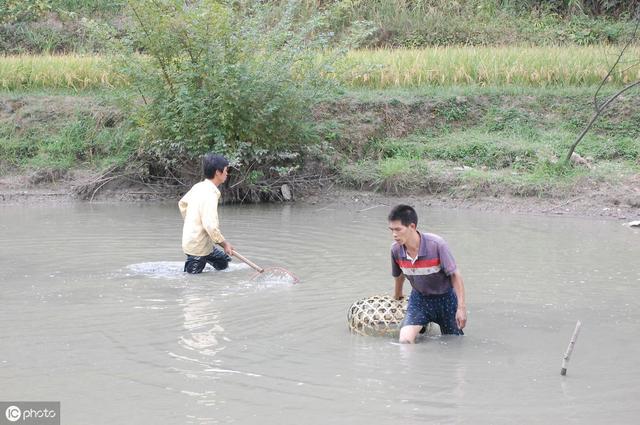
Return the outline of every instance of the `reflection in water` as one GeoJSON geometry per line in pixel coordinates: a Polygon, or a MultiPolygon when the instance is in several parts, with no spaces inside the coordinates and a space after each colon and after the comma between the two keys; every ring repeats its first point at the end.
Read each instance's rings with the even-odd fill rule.
{"type": "Polygon", "coordinates": [[[184,348],[195,351],[203,356],[214,357],[216,353],[225,348],[219,346],[219,342],[216,335],[221,335],[224,331],[218,320],[219,312],[215,310],[211,301],[203,298],[198,293],[192,293],[188,288],[179,304],[183,307],[184,317],[184,328],[188,334],[180,338],[180,345],[184,348]]]}
{"type": "MultiPolygon", "coordinates": [[[[169,352],[170,356],[182,363],[181,367],[174,369],[186,376],[192,389],[182,391],[182,393],[195,398],[200,405],[213,406],[216,402],[216,391],[212,389],[209,381],[216,378],[205,372],[214,365],[218,366],[222,362],[216,355],[225,348],[220,341],[223,337],[224,329],[219,322],[219,313],[211,300],[206,298],[197,287],[186,286],[183,291],[182,298],[178,300],[183,312],[183,327],[184,333],[179,337],[178,345],[191,354],[180,354],[169,352]]],[[[203,420],[208,418],[199,418],[203,420]]]]}
{"type": "MultiPolygon", "coordinates": [[[[187,377],[184,385],[188,385],[188,389],[184,389],[180,392],[195,399],[198,405],[209,407],[215,407],[219,402],[218,394],[213,383],[225,377],[223,376],[236,374],[253,378],[260,377],[259,374],[241,371],[223,367],[223,362],[218,355],[227,348],[225,344],[232,340],[225,335],[225,330],[221,324],[221,314],[210,288],[189,282],[182,290],[182,297],[177,300],[182,309],[183,316],[182,333],[179,337],[178,342],[179,347],[185,351],[181,354],[171,351],[167,354],[182,365],[171,369],[187,377]]],[[[195,423],[203,424],[218,423],[215,417],[209,417],[200,415],[195,423]]]]}

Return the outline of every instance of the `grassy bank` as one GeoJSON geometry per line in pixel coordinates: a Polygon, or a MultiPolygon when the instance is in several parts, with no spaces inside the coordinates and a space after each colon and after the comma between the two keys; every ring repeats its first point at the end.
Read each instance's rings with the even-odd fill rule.
{"type": "MultiPolygon", "coordinates": [[[[575,47],[458,47],[390,50],[384,49],[350,51],[337,65],[334,76],[339,83],[349,88],[415,88],[425,86],[436,86],[440,87],[466,85],[495,86],[565,86],[591,86],[599,83],[617,57],[620,49],[610,46],[575,47]]],[[[113,60],[106,56],[94,55],[14,55],[2,57],[0,61],[0,89],[10,90],[39,89],[45,88],[83,90],[127,87],[127,81],[118,70],[113,60]]],[[[611,76],[610,84],[619,86],[630,81],[640,78],[640,67],[622,67],[611,76]]],[[[633,58],[640,56],[640,46],[629,48],[626,57],[633,58]]]]}
{"type": "Polygon", "coordinates": [[[506,89],[458,88],[443,91],[433,89],[420,93],[402,91],[356,92],[347,100],[327,106],[326,134],[333,136],[333,144],[351,160],[342,163],[339,169],[342,181],[352,186],[401,193],[414,190],[467,196],[512,194],[518,196],[564,196],[586,186],[593,188],[603,184],[615,186],[635,177],[640,171],[640,102],[637,97],[627,97],[603,116],[576,151],[590,162],[588,166],[570,167],[561,162],[568,148],[590,117],[592,99],[588,91],[576,88],[562,89],[506,89]]]}
{"type": "MultiPolygon", "coordinates": [[[[427,87],[420,90],[365,90],[351,91],[338,98],[322,100],[316,107],[314,114],[322,139],[322,148],[310,153],[308,161],[315,161],[345,186],[397,193],[437,193],[467,197],[510,194],[516,196],[565,197],[583,190],[606,186],[623,187],[640,174],[640,102],[636,96],[625,97],[603,116],[576,151],[590,162],[587,166],[569,167],[559,162],[591,114],[592,90],[578,87],[560,88],[485,88],[470,86],[445,88],[427,87]]],[[[90,92],[83,96],[71,95],[67,92],[32,92],[0,96],[0,172],[18,171],[23,173],[43,169],[89,168],[99,170],[114,164],[125,164],[139,144],[139,132],[116,102],[114,92],[90,92]]]]}
{"type": "Polygon", "coordinates": [[[29,173],[39,170],[62,171],[78,168],[83,168],[98,171],[114,165],[126,163],[138,147],[140,142],[139,131],[131,120],[127,118],[127,108],[121,100],[128,95],[124,92],[100,91],[86,92],[82,94],[68,90],[32,90],[28,92],[13,92],[9,94],[0,95],[0,174],[13,173],[29,173]]]}

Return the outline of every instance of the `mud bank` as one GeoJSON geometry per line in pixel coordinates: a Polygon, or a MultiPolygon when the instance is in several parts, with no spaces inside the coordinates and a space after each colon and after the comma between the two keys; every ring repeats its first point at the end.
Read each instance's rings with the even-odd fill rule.
{"type": "MultiPolygon", "coordinates": [[[[633,200],[640,200],[640,181],[634,184],[612,187],[599,187],[555,198],[517,197],[508,195],[492,196],[461,196],[423,193],[389,194],[366,190],[355,190],[334,184],[294,189],[292,202],[308,205],[316,205],[319,211],[326,209],[344,209],[354,211],[364,211],[376,208],[388,208],[399,203],[406,203],[419,207],[429,207],[454,210],[461,209],[496,212],[503,214],[523,214],[601,218],[619,220],[640,220],[640,203],[633,200]]],[[[142,185],[125,184],[120,186],[115,184],[82,201],[73,190],[87,180],[86,174],[78,173],[75,178],[68,178],[62,181],[31,185],[27,176],[7,176],[0,178],[0,205],[33,204],[33,203],[50,204],[77,202],[165,202],[179,199],[185,190],[174,186],[168,187],[163,190],[152,190],[142,185]]]]}

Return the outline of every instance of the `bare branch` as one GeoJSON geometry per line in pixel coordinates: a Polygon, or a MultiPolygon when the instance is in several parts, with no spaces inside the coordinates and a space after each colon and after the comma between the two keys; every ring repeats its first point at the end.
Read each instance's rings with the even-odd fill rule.
{"type": "Polygon", "coordinates": [[[607,74],[603,79],[597,89],[594,95],[594,106],[596,110],[600,108],[597,102],[597,97],[599,93],[608,80],[611,75],[617,66],[620,62],[624,54],[627,49],[632,43],[636,38],[637,33],[640,26],[640,16],[638,19],[633,33],[619,54],[617,59],[614,64],[609,70],[607,74]]]}
{"type": "Polygon", "coordinates": [[[607,106],[613,102],[617,98],[625,92],[637,86],[640,86],[640,80],[628,85],[610,98],[603,104],[597,109],[594,115],[588,124],[570,148],[565,161],[569,162],[574,151],[577,146],[584,137],[607,106]]]}
{"type": "MultiPolygon", "coordinates": [[[[162,71],[163,76],[169,87],[172,93],[175,94],[173,83],[170,77],[169,77],[166,65],[163,59],[160,55],[153,55],[158,61],[162,71]]],[[[140,26],[145,34],[149,40],[151,40],[151,36],[136,8],[132,5],[130,5],[131,8],[140,26]]]]}
{"type": "MultiPolygon", "coordinates": [[[[565,163],[569,163],[577,145],[579,144],[605,109],[615,100],[621,95],[627,91],[637,86],[640,86],[640,80],[634,82],[629,84],[606,100],[605,102],[599,105],[598,102],[598,94],[609,79],[615,69],[621,61],[626,50],[637,37],[640,26],[640,7],[635,18],[637,22],[632,35],[623,48],[614,64],[609,70],[607,74],[603,79],[595,92],[593,102],[594,102],[595,112],[591,119],[587,125],[571,146],[565,159],[565,163]]],[[[637,63],[631,66],[631,67],[636,65],[637,63]]]]}

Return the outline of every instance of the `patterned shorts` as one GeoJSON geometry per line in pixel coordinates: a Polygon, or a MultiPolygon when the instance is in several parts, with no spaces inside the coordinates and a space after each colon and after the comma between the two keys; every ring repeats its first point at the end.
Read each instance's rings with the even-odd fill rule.
{"type": "Polygon", "coordinates": [[[402,326],[415,325],[420,325],[425,326],[430,322],[436,322],[440,327],[442,334],[463,335],[463,331],[458,328],[455,317],[457,309],[457,297],[452,287],[447,293],[440,295],[426,296],[413,289],[410,296],[406,315],[404,320],[402,326]]]}

